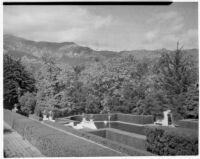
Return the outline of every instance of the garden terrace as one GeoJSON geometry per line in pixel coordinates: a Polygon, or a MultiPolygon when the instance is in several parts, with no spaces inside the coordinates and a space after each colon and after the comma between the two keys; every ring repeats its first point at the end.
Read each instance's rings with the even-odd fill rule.
{"type": "MultiPolygon", "coordinates": [[[[153,124],[153,117],[149,115],[145,116],[146,115],[136,115],[116,113],[117,114],[110,114],[110,121],[108,121],[108,114],[85,114],[84,117],[87,120],[93,119],[95,125],[98,130],[89,130],[84,128],[79,130],[79,132],[88,132],[89,134],[93,134],[103,139],[107,139],[109,141],[116,142],[119,144],[129,147],[147,151],[157,155],[194,155],[198,154],[198,121],[184,120],[177,121],[179,127],[173,127],[157,126],[153,124]],[[181,146],[181,151],[177,148],[181,146]],[[175,151],[174,152],[173,148],[178,150],[175,151]],[[185,146],[181,145],[184,144],[185,146]]],[[[83,120],[83,116],[80,115],[72,116],[65,118],[60,118],[56,120],[62,125],[67,123],[72,122],[76,125],[80,123],[83,120]]]]}
{"type": "Polygon", "coordinates": [[[86,132],[80,131],[74,129],[69,127],[65,127],[64,125],[47,121],[41,123],[38,121],[34,121],[15,113],[11,112],[8,110],[4,110],[4,121],[10,125],[20,134],[24,137],[31,143],[39,149],[43,155],[50,157],[55,157],[90,156],[128,156],[126,155],[133,156],[141,156],[152,155],[151,153],[138,149],[131,147],[112,141],[108,140],[86,132]]]}

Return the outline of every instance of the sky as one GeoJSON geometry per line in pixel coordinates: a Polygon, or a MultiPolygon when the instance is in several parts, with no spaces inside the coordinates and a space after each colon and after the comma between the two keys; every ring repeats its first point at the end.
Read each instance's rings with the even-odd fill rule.
{"type": "Polygon", "coordinates": [[[194,48],[198,48],[198,6],[197,2],[175,2],[170,5],[164,6],[147,6],[143,5],[139,6],[135,5],[115,5],[111,6],[99,5],[91,5],[89,6],[81,5],[43,6],[33,5],[26,6],[20,5],[3,6],[3,28],[4,34],[11,34],[31,40],[38,41],[63,42],[74,42],[80,45],[87,46],[97,50],[107,50],[120,51],[125,50],[148,49],[152,50],[164,48],[169,49],[175,49],[177,41],[187,49],[194,48]]]}

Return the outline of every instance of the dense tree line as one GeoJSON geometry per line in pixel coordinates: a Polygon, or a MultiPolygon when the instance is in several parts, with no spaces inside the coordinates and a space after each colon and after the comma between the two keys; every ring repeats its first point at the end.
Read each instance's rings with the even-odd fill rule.
{"type": "Polygon", "coordinates": [[[151,59],[145,58],[141,60],[137,60],[131,55],[109,59],[104,61],[98,60],[94,62],[88,62],[84,64],[73,66],[57,64],[55,59],[50,56],[44,56],[42,59],[42,67],[35,71],[34,79],[26,70],[19,60],[16,61],[7,56],[4,56],[4,100],[12,105],[19,102],[22,110],[29,114],[34,112],[39,115],[44,110],[53,110],[55,116],[65,116],[74,114],[89,113],[98,113],[117,112],[137,114],[144,114],[161,115],[163,110],[167,109],[171,109],[177,118],[198,118],[198,89],[195,84],[198,82],[198,69],[189,58],[184,55],[181,49],[177,45],[177,49],[173,52],[167,53],[163,53],[159,59],[151,59]],[[20,87],[20,94],[18,91],[20,87]]]}
{"type": "Polygon", "coordinates": [[[20,60],[15,60],[9,56],[8,55],[4,55],[3,73],[4,97],[4,107],[10,109],[12,109],[14,105],[14,104],[18,103],[19,98],[25,94],[27,92],[34,92],[36,89],[35,85],[35,81],[32,75],[27,71],[23,65],[22,65],[20,60]]]}

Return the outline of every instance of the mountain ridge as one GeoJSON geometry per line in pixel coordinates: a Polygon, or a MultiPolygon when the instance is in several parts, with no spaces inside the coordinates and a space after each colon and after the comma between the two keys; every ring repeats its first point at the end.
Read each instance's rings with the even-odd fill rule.
{"type": "MultiPolygon", "coordinates": [[[[19,37],[9,34],[4,34],[3,37],[3,43],[4,53],[6,53],[16,57],[21,58],[25,56],[28,58],[36,59],[40,59],[44,54],[49,54],[56,57],[58,61],[67,62],[75,60],[81,61],[100,60],[130,55],[134,55],[136,59],[148,58],[152,59],[160,57],[161,53],[164,52],[171,52],[172,50],[165,49],[165,48],[153,50],[148,50],[144,49],[138,50],[127,50],[116,52],[118,51],[102,50],[95,50],[89,47],[79,45],[73,42],[58,42],[38,41],[28,40],[24,38],[19,37]]],[[[188,54],[192,54],[192,56],[198,56],[198,49],[194,48],[195,49],[185,49],[184,51],[188,54]]]]}

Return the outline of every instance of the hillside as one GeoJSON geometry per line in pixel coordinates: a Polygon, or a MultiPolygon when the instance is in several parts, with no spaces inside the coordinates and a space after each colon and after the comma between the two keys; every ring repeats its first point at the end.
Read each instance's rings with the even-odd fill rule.
{"type": "MultiPolygon", "coordinates": [[[[163,49],[157,50],[140,50],[122,51],[118,52],[112,51],[103,50],[105,51],[97,51],[92,49],[88,47],[81,46],[73,42],[63,42],[59,43],[55,42],[46,42],[42,41],[38,42],[29,40],[11,35],[5,34],[3,39],[4,43],[3,42],[4,53],[11,55],[17,58],[21,58],[24,57],[28,59],[32,59],[39,60],[42,56],[44,54],[49,54],[55,57],[60,62],[68,63],[73,65],[76,64],[83,63],[87,61],[96,61],[125,56],[129,55],[133,55],[137,59],[141,59],[145,57],[147,58],[154,59],[160,57],[161,53],[164,52],[170,52],[170,50],[163,49]]],[[[194,60],[198,62],[198,50],[196,49],[191,49],[189,50],[184,50],[184,51],[187,55],[191,55],[194,60]]]]}

